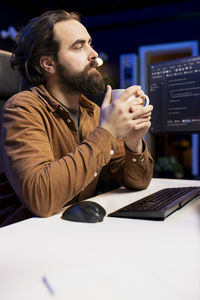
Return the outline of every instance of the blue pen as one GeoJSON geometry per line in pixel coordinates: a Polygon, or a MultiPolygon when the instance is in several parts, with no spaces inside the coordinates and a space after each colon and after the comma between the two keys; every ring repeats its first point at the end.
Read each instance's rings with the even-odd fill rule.
{"type": "Polygon", "coordinates": [[[42,280],[48,290],[51,295],[52,296],[56,295],[55,294],[47,279],[46,277],[42,277],[42,280]]]}

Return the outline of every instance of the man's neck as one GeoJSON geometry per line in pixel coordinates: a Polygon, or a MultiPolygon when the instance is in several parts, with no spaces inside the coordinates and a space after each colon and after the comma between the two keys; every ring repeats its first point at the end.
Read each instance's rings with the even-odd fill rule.
{"type": "Polygon", "coordinates": [[[80,93],[75,93],[71,92],[66,88],[65,88],[58,86],[49,86],[47,85],[46,87],[49,92],[52,96],[58,100],[64,105],[70,109],[74,111],[75,111],[78,109],[80,97],[80,93]]]}

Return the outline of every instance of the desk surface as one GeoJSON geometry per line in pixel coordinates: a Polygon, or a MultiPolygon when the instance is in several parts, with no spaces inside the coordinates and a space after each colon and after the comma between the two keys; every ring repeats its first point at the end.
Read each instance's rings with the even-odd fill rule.
{"type": "MultiPolygon", "coordinates": [[[[11,225],[0,229],[0,299],[5,300],[33,300],[63,299],[70,300],[178,300],[200,300],[200,198],[193,201],[182,209],[171,215],[164,221],[148,221],[105,217],[103,222],[94,224],[78,223],[61,220],[60,214],[47,218],[34,218],[11,225]]],[[[200,186],[200,181],[153,179],[147,191],[131,192],[123,188],[93,198],[91,199],[104,206],[108,213],[151,193],[166,187],[196,185],[200,186]]]]}

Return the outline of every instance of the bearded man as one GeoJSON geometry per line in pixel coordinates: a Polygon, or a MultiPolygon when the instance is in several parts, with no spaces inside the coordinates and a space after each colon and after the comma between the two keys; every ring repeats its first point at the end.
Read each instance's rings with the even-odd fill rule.
{"type": "Polygon", "coordinates": [[[106,169],[116,182],[132,190],[145,189],[151,181],[153,169],[153,162],[143,137],[149,129],[152,105],[145,107],[141,105],[144,94],[140,86],[131,86],[116,100],[112,102],[112,90],[110,86],[106,86],[99,72],[96,61],[98,54],[92,47],[92,40],[85,27],[81,24],[78,14],[60,10],[47,12],[36,18],[32,19],[18,35],[15,49],[12,58],[11,65],[20,72],[25,89],[10,98],[3,109],[0,122],[0,183],[1,187],[0,204],[0,221],[1,227],[33,216],[47,217],[57,213],[65,206],[78,201],[82,201],[95,195],[98,180],[102,170],[106,169]],[[101,109],[94,103],[86,98],[87,94],[104,94],[105,96],[101,109]],[[134,101],[129,99],[131,95],[135,96],[134,101]]]}

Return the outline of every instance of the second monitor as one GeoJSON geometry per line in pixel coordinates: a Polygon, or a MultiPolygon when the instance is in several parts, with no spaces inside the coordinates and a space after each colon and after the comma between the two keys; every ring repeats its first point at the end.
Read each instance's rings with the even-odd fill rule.
{"type": "Polygon", "coordinates": [[[154,110],[152,114],[150,133],[154,134],[167,133],[195,133],[200,132],[200,56],[192,56],[149,65],[149,73],[148,92],[151,104],[154,106],[154,110]]]}

